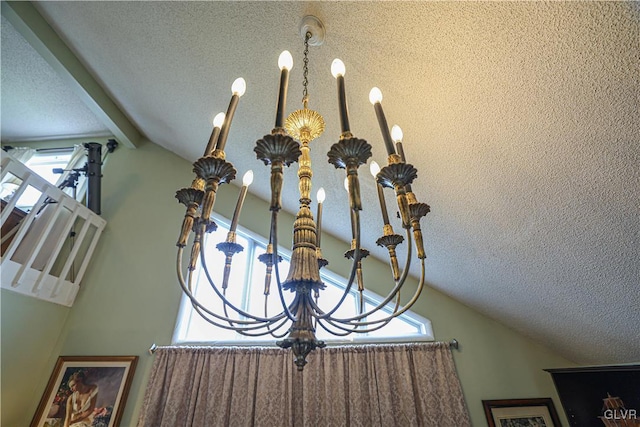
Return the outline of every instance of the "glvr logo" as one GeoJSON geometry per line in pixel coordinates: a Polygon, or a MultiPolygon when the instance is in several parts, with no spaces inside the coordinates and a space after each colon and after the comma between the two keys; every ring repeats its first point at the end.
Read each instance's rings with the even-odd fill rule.
{"type": "Polygon", "coordinates": [[[637,414],[635,409],[618,409],[616,410],[608,409],[604,411],[604,419],[622,420],[635,419],[637,418],[637,414]]]}

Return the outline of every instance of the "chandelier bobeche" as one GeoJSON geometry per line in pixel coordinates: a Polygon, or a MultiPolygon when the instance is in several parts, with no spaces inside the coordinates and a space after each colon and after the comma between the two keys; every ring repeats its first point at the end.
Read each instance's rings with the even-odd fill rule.
{"type": "Polygon", "coordinates": [[[236,169],[225,158],[225,145],[233,115],[246,86],[242,78],[237,79],[232,86],[232,96],[226,115],[220,113],[214,120],[214,128],[203,156],[192,165],[196,176],[191,186],[177,191],[176,198],[187,207],[178,242],[177,270],[180,284],[196,311],[209,322],[217,326],[251,336],[271,335],[278,339],[277,346],[292,349],[298,369],[303,370],[308,353],[326,344],[316,338],[316,329],[320,327],[337,336],[374,331],[381,328],[413,305],[423,289],[425,278],[425,255],[419,220],[429,212],[429,206],[416,200],[410,186],[417,176],[417,170],[405,161],[402,145],[402,133],[396,125],[390,134],[381,103],[382,95],[379,89],[373,88],[370,94],[388,156],[388,164],[382,168],[372,161],[370,169],[376,180],[383,222],[383,234],[375,243],[388,249],[392,281],[389,293],[381,303],[366,312],[365,307],[362,261],[369,253],[361,245],[360,213],[362,209],[358,170],[371,156],[371,145],[364,140],[354,137],[350,130],[345,88],[345,66],[338,58],[332,62],[331,71],[337,82],[341,130],[339,141],[328,151],[328,162],[337,168],[346,170],[345,187],[348,192],[352,233],[351,247],[344,255],[353,262],[348,282],[343,296],[333,308],[320,308],[323,285],[319,270],[328,264],[321,252],[321,224],[324,189],[319,189],[317,196],[317,223],[311,211],[311,185],[312,173],[309,143],[323,133],[325,126],[323,116],[308,108],[308,46],[323,44],[324,27],[316,17],[308,16],[302,19],[300,30],[305,45],[304,58],[303,108],[294,112],[284,120],[289,72],[294,62],[288,50],[281,53],[278,63],[281,71],[275,126],[271,133],[258,140],[254,150],[258,159],[270,168],[271,198],[270,202],[271,222],[269,241],[266,252],[257,258],[267,266],[264,282],[265,310],[260,314],[246,312],[229,301],[226,297],[233,257],[244,249],[235,241],[239,214],[254,173],[250,171],[245,175],[227,239],[216,246],[225,256],[225,266],[215,266],[215,270],[222,270],[221,286],[216,284],[201,247],[205,235],[218,227],[211,218],[219,185],[231,182],[236,176],[236,169]],[[298,161],[300,205],[293,227],[293,245],[289,271],[285,280],[280,280],[277,229],[283,182],[283,168],[298,161]],[[400,269],[395,248],[404,241],[404,237],[395,233],[390,223],[382,188],[391,188],[395,193],[399,214],[408,239],[406,264],[400,269]],[[217,313],[194,297],[194,271],[199,261],[211,287],[224,306],[222,312],[217,313]],[[400,291],[406,281],[411,263],[413,243],[421,266],[421,277],[412,298],[401,306],[400,291]],[[359,312],[354,317],[340,318],[336,313],[355,283],[359,297],[359,312]],[[268,313],[267,300],[271,294],[272,277],[281,306],[279,313],[268,313]],[[183,266],[183,255],[192,231],[193,236],[186,276],[183,266]],[[392,307],[392,313],[373,320],[369,317],[387,306],[392,307]],[[293,302],[286,304],[284,292],[294,292],[293,302]]]}

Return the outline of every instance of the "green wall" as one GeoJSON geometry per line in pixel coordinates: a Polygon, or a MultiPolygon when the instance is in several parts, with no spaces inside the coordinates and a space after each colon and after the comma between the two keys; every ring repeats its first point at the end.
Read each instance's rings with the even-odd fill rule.
{"type": "MultiPolygon", "coordinates": [[[[162,345],[170,343],[180,298],[174,270],[175,244],[184,210],[173,198],[176,189],[190,184],[193,176],[188,162],[152,143],[145,143],[136,150],[120,149],[113,153],[104,168],[102,214],[108,223],[82,284],[82,288],[72,310],[2,291],[2,425],[9,427],[27,426],[34,413],[58,355],[136,355],[140,357],[121,426],[132,426],[136,424],[153,358],[146,351],[153,342],[162,345]]],[[[461,346],[454,356],[474,426],[486,426],[481,399],[553,397],[560,412],[560,406],[551,378],[542,368],[573,366],[571,362],[429,287],[414,308],[416,312],[431,319],[437,340],[459,339],[461,346]]],[[[244,208],[242,222],[261,235],[267,234],[269,214],[265,203],[249,195],[244,208]]],[[[323,237],[323,253],[336,273],[345,274],[348,266],[341,256],[346,244],[330,237],[323,237]]],[[[223,185],[215,209],[227,217],[233,212],[237,188],[223,185]]],[[[366,259],[366,278],[389,277],[386,263],[366,259]]],[[[283,216],[281,243],[290,241],[285,224],[292,221],[292,216],[283,216]]]]}
{"type": "Polygon", "coordinates": [[[1,336],[1,356],[0,360],[1,388],[0,392],[2,412],[0,425],[10,427],[27,426],[34,412],[52,369],[53,365],[49,363],[51,352],[59,353],[61,331],[70,312],[69,308],[46,302],[2,289],[0,296],[1,336]]]}

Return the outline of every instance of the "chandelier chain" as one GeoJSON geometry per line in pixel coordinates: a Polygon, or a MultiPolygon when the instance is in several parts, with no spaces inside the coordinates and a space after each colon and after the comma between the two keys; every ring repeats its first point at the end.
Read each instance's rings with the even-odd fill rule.
{"type": "Polygon", "coordinates": [[[309,49],[309,41],[312,36],[311,32],[307,32],[305,36],[304,44],[305,50],[304,48],[303,71],[303,96],[302,101],[305,108],[306,108],[308,100],[308,65],[309,61],[308,57],[309,49]]]}

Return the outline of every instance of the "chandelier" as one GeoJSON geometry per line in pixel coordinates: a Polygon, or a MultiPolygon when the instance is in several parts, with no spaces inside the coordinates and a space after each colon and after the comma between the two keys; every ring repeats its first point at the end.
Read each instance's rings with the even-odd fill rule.
{"type": "Polygon", "coordinates": [[[322,290],[326,287],[320,277],[320,270],[328,264],[321,252],[321,224],[324,189],[318,190],[316,222],[311,210],[311,183],[312,175],[310,143],[324,132],[325,125],[323,116],[308,107],[308,48],[324,43],[323,23],[313,16],[305,16],[300,26],[300,33],[304,40],[303,85],[303,107],[284,118],[289,75],[293,62],[291,54],[286,50],[279,56],[280,80],[275,126],[271,132],[257,141],[254,150],[258,159],[270,168],[271,198],[270,202],[271,220],[269,240],[265,254],[258,255],[258,260],[266,265],[264,282],[258,283],[264,294],[264,312],[250,313],[234,305],[227,297],[233,257],[244,249],[235,239],[240,212],[253,175],[250,170],[245,176],[227,237],[215,247],[225,255],[224,265],[208,266],[202,247],[205,236],[218,228],[211,218],[219,185],[231,182],[236,176],[236,168],[225,159],[225,146],[233,115],[247,85],[241,77],[232,86],[232,95],[226,115],[221,113],[215,117],[213,130],[203,156],[192,164],[196,177],[190,187],[177,190],[176,197],[186,208],[177,247],[177,272],[180,285],[196,311],[211,324],[249,336],[273,335],[279,347],[292,349],[298,370],[303,370],[308,354],[315,349],[324,347],[325,343],[316,338],[316,329],[321,328],[336,336],[370,332],[381,328],[410,308],[421,294],[425,279],[425,254],[419,220],[429,212],[429,205],[417,201],[411,187],[418,171],[406,161],[402,147],[402,132],[396,125],[390,134],[381,103],[382,95],[379,89],[372,88],[370,95],[387,153],[387,165],[381,168],[371,161],[370,169],[375,178],[383,223],[381,236],[375,243],[387,249],[390,266],[390,290],[382,302],[369,309],[365,309],[362,261],[369,253],[361,244],[360,212],[362,208],[358,170],[372,156],[370,143],[354,136],[350,130],[345,87],[345,66],[338,58],[332,62],[331,71],[337,83],[341,132],[338,142],[332,145],[327,155],[329,164],[346,171],[345,186],[348,193],[352,239],[350,248],[344,254],[352,263],[347,285],[341,298],[334,307],[322,307],[322,290]],[[283,259],[278,253],[277,229],[283,185],[283,168],[298,162],[300,205],[293,227],[293,243],[289,272],[283,281],[277,264],[283,259]],[[395,193],[399,215],[406,234],[406,261],[402,269],[399,265],[396,249],[405,239],[394,231],[390,222],[383,191],[387,187],[395,193]],[[200,263],[209,284],[222,303],[222,311],[217,312],[194,296],[194,271],[200,263]],[[408,277],[414,244],[417,258],[421,265],[421,276],[415,292],[406,304],[401,305],[400,292],[408,277]],[[357,287],[358,313],[345,319],[336,314],[354,287],[357,287]],[[278,313],[268,313],[267,301],[273,292],[281,304],[278,313]],[[284,296],[287,291],[293,293],[293,300],[287,303],[284,296]],[[385,314],[372,320],[371,315],[377,312],[385,314]],[[190,254],[183,252],[191,240],[190,254]],[[214,280],[214,270],[222,278],[214,280]],[[184,267],[183,258],[188,259],[188,266],[184,267]],[[275,278],[275,292],[271,286],[275,278]]]}

